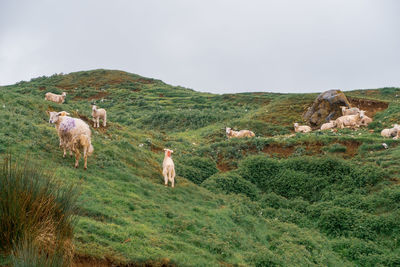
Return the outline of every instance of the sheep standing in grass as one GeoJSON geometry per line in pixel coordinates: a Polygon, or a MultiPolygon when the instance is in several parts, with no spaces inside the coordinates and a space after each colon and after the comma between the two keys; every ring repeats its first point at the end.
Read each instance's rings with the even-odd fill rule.
{"type": "Polygon", "coordinates": [[[65,157],[67,149],[71,150],[75,152],[77,158],[76,148],[74,151],[74,142],[75,144],[75,148],[81,147],[85,146],[84,141],[85,137],[81,137],[81,135],[87,135],[86,142],[88,139],[90,144],[91,132],[89,127],[82,119],[73,118],[66,116],[61,116],[62,112],[49,112],[50,117],[49,122],[56,125],[57,132],[60,139],[60,144],[62,144],[64,151],[63,157],[65,157]]]}
{"type": "Polygon", "coordinates": [[[338,128],[342,129],[346,127],[352,127],[356,128],[359,127],[361,122],[362,118],[364,118],[365,111],[360,110],[362,111],[359,112],[355,115],[350,115],[342,116],[336,119],[336,124],[338,128]]]}
{"type": "Polygon", "coordinates": [[[66,96],[66,92],[62,92],[61,96],[56,94],[49,92],[45,94],[45,100],[46,100],[61,104],[64,103],[66,96]]]}
{"type": "Polygon", "coordinates": [[[94,123],[94,128],[99,127],[99,122],[101,118],[103,121],[103,127],[106,127],[107,116],[106,111],[105,109],[98,109],[96,105],[93,105],[92,108],[92,115],[94,123]]]}
{"type": "Polygon", "coordinates": [[[344,116],[351,115],[355,115],[361,111],[357,108],[348,108],[345,106],[341,106],[342,114],[344,116]]]}
{"type": "Polygon", "coordinates": [[[334,120],[330,120],[330,122],[322,124],[320,129],[322,130],[326,130],[335,128],[336,126],[336,122],[334,120]]]}
{"type": "Polygon", "coordinates": [[[171,183],[171,186],[173,189],[174,185],[175,171],[174,167],[174,163],[171,157],[171,155],[173,152],[174,151],[166,148],[163,150],[165,151],[165,155],[163,163],[163,174],[164,178],[165,186],[168,186],[168,181],[172,182],[171,183]]]}
{"type": "Polygon", "coordinates": [[[304,125],[300,126],[298,123],[294,123],[294,128],[295,132],[306,133],[311,132],[312,130],[310,126],[304,125]]]}
{"type": "Polygon", "coordinates": [[[394,139],[398,139],[398,134],[400,129],[400,125],[394,123],[393,128],[391,128],[383,129],[381,132],[381,136],[389,138],[390,137],[394,137],[394,139]]]}
{"type": "Polygon", "coordinates": [[[235,131],[230,128],[226,128],[226,134],[228,138],[228,139],[233,138],[253,137],[255,137],[255,135],[253,131],[247,130],[235,131]]]}
{"type": "Polygon", "coordinates": [[[80,156],[81,156],[80,152],[81,148],[83,150],[84,164],[84,168],[86,171],[87,167],[87,157],[91,155],[92,154],[94,150],[92,145],[90,136],[89,136],[85,134],[81,134],[73,137],[71,143],[71,147],[72,151],[74,151],[75,155],[75,168],[78,168],[79,164],[80,156]]]}

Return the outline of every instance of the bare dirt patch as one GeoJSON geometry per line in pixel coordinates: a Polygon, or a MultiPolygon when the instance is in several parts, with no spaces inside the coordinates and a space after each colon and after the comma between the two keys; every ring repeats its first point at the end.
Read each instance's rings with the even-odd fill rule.
{"type": "Polygon", "coordinates": [[[386,102],[373,100],[363,99],[348,97],[349,102],[350,102],[353,107],[357,107],[362,110],[365,110],[367,116],[372,117],[378,112],[382,111],[388,108],[389,103],[386,102]]]}

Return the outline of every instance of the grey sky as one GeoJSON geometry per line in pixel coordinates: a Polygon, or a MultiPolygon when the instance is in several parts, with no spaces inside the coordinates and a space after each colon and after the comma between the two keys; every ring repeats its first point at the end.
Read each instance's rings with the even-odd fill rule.
{"type": "Polygon", "coordinates": [[[372,88],[388,86],[400,86],[400,0],[252,0],[243,1],[229,0],[144,0],[140,1],[116,0],[67,0],[63,1],[43,0],[36,1],[0,0],[0,86],[39,76],[100,68],[123,70],[145,76],[160,79],[172,85],[179,85],[198,90],[218,93],[256,91],[287,92],[313,92],[336,88],[345,89],[372,88]]]}

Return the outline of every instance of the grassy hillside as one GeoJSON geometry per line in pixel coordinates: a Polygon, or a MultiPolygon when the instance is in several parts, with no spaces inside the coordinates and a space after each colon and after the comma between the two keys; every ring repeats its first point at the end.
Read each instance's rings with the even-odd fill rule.
{"type": "Polygon", "coordinates": [[[75,228],[74,241],[78,261],[129,263],[175,264],[179,266],[356,266],[400,266],[400,189],[398,185],[400,148],[397,141],[380,137],[380,129],[396,122],[400,115],[399,88],[390,88],[345,92],[352,102],[368,110],[367,114],[374,116],[374,121],[367,129],[293,135],[292,123],[301,120],[301,116],[317,94],[288,94],[254,93],[215,95],[167,85],[161,81],[119,71],[95,70],[41,77],[0,88],[0,156],[10,151],[15,155],[28,156],[37,161],[37,167],[52,169],[63,184],[79,184],[80,190],[78,221],[75,228]],[[47,110],[66,111],[89,122],[92,102],[106,109],[109,121],[106,128],[92,129],[95,154],[88,159],[88,171],[73,168],[74,158],[63,159],[54,127],[48,123],[47,110]],[[164,146],[173,149],[177,175],[176,188],[164,188],[161,167],[164,146]],[[225,127],[252,129],[257,137],[253,139],[226,140],[225,127]],[[56,93],[67,92],[67,100],[63,105],[44,101],[44,94],[49,91],[56,93]],[[389,149],[384,149],[383,142],[389,145],[389,149]]]}

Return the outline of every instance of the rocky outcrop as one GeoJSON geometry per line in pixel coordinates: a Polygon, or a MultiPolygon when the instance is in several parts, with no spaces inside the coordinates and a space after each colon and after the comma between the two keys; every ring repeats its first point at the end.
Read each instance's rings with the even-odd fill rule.
{"type": "Polygon", "coordinates": [[[315,126],[319,126],[324,123],[328,122],[337,118],[341,116],[341,106],[350,107],[350,104],[343,92],[339,90],[330,90],[320,94],[315,100],[311,107],[309,108],[303,116],[303,119],[307,121],[310,125],[315,126]]]}

